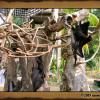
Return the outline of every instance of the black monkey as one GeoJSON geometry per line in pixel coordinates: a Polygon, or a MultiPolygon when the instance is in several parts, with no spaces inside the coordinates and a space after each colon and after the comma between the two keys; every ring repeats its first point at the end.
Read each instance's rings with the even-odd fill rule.
{"type": "Polygon", "coordinates": [[[80,20],[79,24],[77,21],[73,26],[74,19],[78,16],[77,15],[73,15],[67,14],[69,15],[65,15],[64,18],[64,22],[66,26],[71,28],[72,30],[72,34],[73,32],[72,37],[72,44],[73,52],[75,60],[75,64],[76,64],[77,58],[76,54],[80,56],[80,57],[84,57],[82,50],[82,47],[93,39],[92,38],[90,35],[88,37],[88,29],[90,24],[89,21],[83,23],[82,24],[80,20]]]}
{"type": "Polygon", "coordinates": [[[37,59],[38,67],[36,68],[32,68],[32,75],[31,75],[33,87],[33,91],[37,91],[37,89],[39,89],[42,85],[44,82],[45,75],[43,70],[44,68],[43,62],[42,61],[42,57],[41,56],[39,57],[35,59],[37,59]]]}
{"type": "Polygon", "coordinates": [[[89,21],[85,22],[82,24],[80,21],[78,25],[78,23],[74,26],[76,27],[72,27],[72,34],[73,32],[72,36],[73,34],[72,42],[73,52],[75,59],[75,65],[77,60],[76,54],[80,56],[80,57],[84,57],[82,50],[82,47],[93,39],[92,38],[90,35],[88,37],[88,33],[89,23],[90,25],[89,21]]]}

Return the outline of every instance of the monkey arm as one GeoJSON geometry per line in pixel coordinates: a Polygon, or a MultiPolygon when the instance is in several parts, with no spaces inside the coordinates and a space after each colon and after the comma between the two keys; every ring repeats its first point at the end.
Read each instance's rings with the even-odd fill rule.
{"type": "Polygon", "coordinates": [[[74,35],[76,39],[77,40],[82,39],[86,39],[88,37],[82,33],[77,27],[76,29],[72,29],[74,35]]]}

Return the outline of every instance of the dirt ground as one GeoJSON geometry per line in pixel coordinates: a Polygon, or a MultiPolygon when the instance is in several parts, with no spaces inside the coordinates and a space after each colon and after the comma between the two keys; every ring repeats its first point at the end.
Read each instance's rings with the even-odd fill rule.
{"type": "MultiPolygon", "coordinates": [[[[60,86],[55,84],[56,85],[49,85],[50,87],[50,91],[60,91],[60,86]]],[[[90,86],[91,90],[92,91],[96,91],[93,87],[94,79],[88,78],[88,82],[90,86]]],[[[0,86],[0,91],[3,91],[3,86],[0,86]]]]}
{"type": "Polygon", "coordinates": [[[55,86],[50,86],[50,91],[60,91],[60,88],[57,84],[57,86],[53,85],[55,86]]]}

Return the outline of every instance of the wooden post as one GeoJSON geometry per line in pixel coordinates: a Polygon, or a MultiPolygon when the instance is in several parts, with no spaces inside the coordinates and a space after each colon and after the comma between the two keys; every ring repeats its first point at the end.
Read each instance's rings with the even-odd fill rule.
{"type": "MultiPolygon", "coordinates": [[[[57,83],[59,83],[60,79],[60,70],[59,72],[61,61],[61,48],[57,48],[56,50],[56,54],[57,66],[57,83]]],[[[53,11],[52,15],[53,19],[57,22],[59,15],[59,9],[53,9],[53,11]]],[[[57,40],[56,43],[58,45],[62,44],[61,43],[61,40],[57,40]]],[[[56,36],[59,37],[61,34],[61,32],[56,32],[56,36]]]]}

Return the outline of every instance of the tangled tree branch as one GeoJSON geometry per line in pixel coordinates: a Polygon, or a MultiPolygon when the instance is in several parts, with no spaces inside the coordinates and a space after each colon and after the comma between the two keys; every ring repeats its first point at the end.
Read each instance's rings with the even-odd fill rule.
{"type": "MultiPolygon", "coordinates": [[[[1,25],[2,30],[4,27],[5,25],[6,27],[4,31],[3,29],[3,35],[4,33],[5,35],[6,36],[1,36],[2,40],[5,38],[5,41],[7,41],[8,36],[10,40],[9,42],[11,42],[10,44],[12,44],[12,42],[10,41],[13,41],[13,43],[17,43],[17,44],[22,46],[22,48],[19,47],[21,46],[16,47],[16,50],[18,51],[14,51],[13,52],[12,47],[8,48],[10,45],[9,44],[6,45],[9,45],[9,46],[5,47],[5,45],[1,45],[0,48],[3,51],[8,54],[9,57],[36,57],[44,55],[50,52],[52,52],[50,51],[54,48],[62,47],[66,46],[66,44],[58,45],[52,45],[50,41],[47,37],[45,33],[43,32],[41,31],[44,30],[45,27],[43,26],[44,27],[39,27],[33,31],[28,31],[31,30],[29,29],[34,30],[30,28],[28,29],[29,28],[25,29],[27,28],[22,28],[19,26],[13,23],[12,22],[13,28],[14,29],[9,30],[5,23],[2,27],[1,25]],[[42,52],[34,51],[33,52],[25,47],[29,46],[32,50],[32,48],[48,48],[48,50],[46,51],[40,51],[42,52]],[[35,42],[35,38],[38,39],[44,40],[47,41],[47,44],[38,44],[35,42]],[[26,42],[28,41],[25,39],[30,38],[31,40],[30,42],[26,42]],[[40,35],[40,33],[44,33],[45,34],[40,35]],[[27,37],[27,38],[24,37],[28,36],[27,37]],[[40,31],[42,32],[37,32],[40,31]],[[46,38],[43,37],[45,36],[46,38]],[[35,34],[34,32],[35,30],[35,34]],[[23,49],[24,47],[24,51],[23,49]],[[29,32],[31,33],[28,33],[29,32]],[[22,55],[24,56],[21,56],[22,55]]],[[[56,40],[61,39],[62,37],[62,40],[64,36],[62,36],[57,38],[56,39],[56,40]]],[[[12,24],[8,23],[7,23],[8,26],[12,24]]],[[[65,37],[69,37],[71,36],[67,36],[65,37]]]]}

